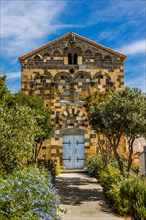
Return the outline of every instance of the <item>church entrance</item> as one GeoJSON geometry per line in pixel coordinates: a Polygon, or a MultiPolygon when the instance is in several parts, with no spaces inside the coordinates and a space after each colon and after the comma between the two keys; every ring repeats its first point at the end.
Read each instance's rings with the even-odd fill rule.
{"type": "Polygon", "coordinates": [[[82,169],[84,166],[84,136],[82,135],[66,135],[64,136],[63,137],[63,164],[65,167],[65,169],[82,169]]]}

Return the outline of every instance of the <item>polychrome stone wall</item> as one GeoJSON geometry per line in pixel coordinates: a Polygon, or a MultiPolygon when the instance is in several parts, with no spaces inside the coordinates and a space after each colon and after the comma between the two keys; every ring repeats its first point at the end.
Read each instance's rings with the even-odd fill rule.
{"type": "Polygon", "coordinates": [[[51,138],[45,141],[40,152],[39,157],[44,159],[53,158],[59,163],[62,164],[62,139],[63,135],[68,134],[69,131],[75,135],[81,132],[84,134],[85,146],[85,161],[89,154],[93,154],[97,152],[97,140],[95,132],[91,128],[88,123],[87,116],[81,97],[84,94],[88,93],[89,89],[104,91],[107,88],[113,88],[117,90],[124,88],[124,71],[123,66],[124,58],[119,54],[111,51],[103,47],[98,47],[95,43],[87,42],[86,40],[76,36],[74,37],[70,35],[66,38],[52,44],[46,48],[39,49],[41,50],[25,57],[20,60],[21,66],[21,89],[29,94],[41,96],[44,100],[44,106],[50,106],[52,113],[52,120],[55,126],[51,134],[51,138]],[[69,63],[69,56],[76,60],[75,63],[69,63]],[[70,42],[74,39],[73,43],[70,42]]]}

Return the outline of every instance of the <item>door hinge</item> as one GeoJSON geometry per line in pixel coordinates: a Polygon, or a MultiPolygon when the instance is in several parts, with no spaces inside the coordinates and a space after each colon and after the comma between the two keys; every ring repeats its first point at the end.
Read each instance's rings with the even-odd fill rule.
{"type": "Polygon", "coordinates": [[[81,160],[86,160],[83,158],[77,158],[79,157],[76,158],[77,162],[81,160]]]}
{"type": "Polygon", "coordinates": [[[84,142],[79,142],[77,141],[76,143],[77,145],[82,144],[84,144],[84,142]]]}
{"type": "Polygon", "coordinates": [[[71,157],[65,159],[64,157],[63,160],[69,160],[69,163],[71,161],[71,157]]]}
{"type": "Polygon", "coordinates": [[[63,144],[67,144],[70,145],[71,144],[70,140],[69,142],[63,142],[63,144]]]}

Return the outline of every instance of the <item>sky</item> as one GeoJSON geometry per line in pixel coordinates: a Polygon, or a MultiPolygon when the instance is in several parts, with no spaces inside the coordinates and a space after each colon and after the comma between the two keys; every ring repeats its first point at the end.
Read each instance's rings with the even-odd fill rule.
{"type": "Polygon", "coordinates": [[[7,87],[14,93],[20,90],[21,74],[21,68],[18,59],[18,57],[27,53],[69,32],[74,32],[98,43],[127,55],[124,65],[125,79],[125,86],[128,86],[132,88],[137,87],[146,92],[146,0],[55,0],[0,0],[0,74],[7,74],[7,87]]]}

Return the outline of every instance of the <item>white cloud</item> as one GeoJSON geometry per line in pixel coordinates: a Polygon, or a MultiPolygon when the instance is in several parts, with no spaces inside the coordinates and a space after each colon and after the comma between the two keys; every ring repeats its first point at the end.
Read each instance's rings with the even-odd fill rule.
{"type": "Polygon", "coordinates": [[[98,5],[97,3],[92,5],[93,9],[92,7],[93,14],[92,12],[91,18],[89,22],[93,23],[102,22],[108,22],[108,23],[120,21],[124,22],[128,22],[131,20],[132,22],[140,16],[141,21],[143,16],[144,19],[145,13],[145,1],[140,1],[134,0],[130,1],[124,0],[115,1],[110,0],[105,2],[99,1],[98,5]],[[97,9],[98,9],[100,4],[102,5],[101,9],[100,9],[97,14],[97,9]],[[104,3],[104,8],[103,6],[104,3]]]}
{"type": "Polygon", "coordinates": [[[133,88],[139,88],[144,92],[146,92],[146,76],[145,75],[142,75],[138,76],[134,76],[130,78],[127,78],[126,76],[125,82],[125,86],[127,86],[133,88]]]}
{"type": "Polygon", "coordinates": [[[67,1],[54,1],[49,0],[39,1],[35,0],[25,1],[15,1],[17,0],[10,1],[6,1],[2,0],[1,7],[1,51],[5,57],[9,56],[13,57],[17,57],[24,54],[29,52],[41,46],[46,42],[46,38],[49,38],[50,34],[56,33],[60,30],[66,28],[75,28],[79,27],[82,28],[86,25],[82,24],[65,24],[60,21],[60,16],[64,14],[67,6],[67,1]]]}
{"type": "Polygon", "coordinates": [[[130,65],[129,62],[126,62],[125,67],[125,86],[130,86],[128,87],[134,88],[136,87],[141,89],[144,92],[146,92],[146,78],[145,69],[146,65],[145,67],[144,57],[142,55],[138,57],[140,58],[134,62],[134,59],[130,65]]]}
{"type": "Polygon", "coordinates": [[[60,29],[66,27],[72,27],[67,24],[62,24],[59,20],[60,15],[64,12],[66,5],[67,5],[65,1],[34,1],[36,0],[30,1],[18,1],[12,0],[14,1],[2,1],[1,4],[1,46],[1,51],[3,54],[3,56],[7,56],[16,57],[22,55],[27,52],[40,46],[45,43],[45,38],[60,29]]]}
{"type": "Polygon", "coordinates": [[[146,40],[144,39],[140,40],[138,40],[130,43],[130,44],[125,45],[118,49],[116,50],[127,55],[133,55],[142,53],[146,53],[146,40]]]}
{"type": "Polygon", "coordinates": [[[21,74],[20,72],[9,72],[11,73],[6,73],[8,81],[9,79],[20,78],[21,74]]]}
{"type": "Polygon", "coordinates": [[[65,4],[64,2],[60,2],[62,3],[57,5],[55,1],[17,1],[13,0],[15,1],[2,1],[1,18],[1,36],[4,37],[15,37],[18,39],[30,39],[43,36],[47,33],[51,33],[52,29],[54,29],[54,26],[49,24],[55,23],[56,20],[62,11],[64,10],[65,4]]]}

